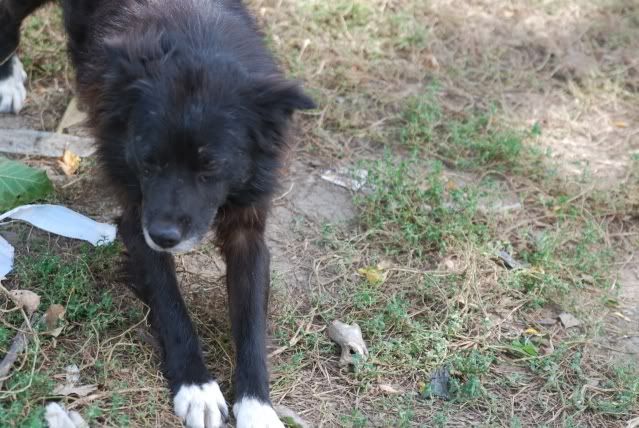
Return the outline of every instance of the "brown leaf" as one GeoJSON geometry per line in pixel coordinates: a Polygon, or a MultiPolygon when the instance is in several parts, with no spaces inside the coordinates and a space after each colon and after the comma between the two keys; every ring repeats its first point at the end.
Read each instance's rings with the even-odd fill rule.
{"type": "MultiPolygon", "coordinates": [[[[56,338],[60,335],[64,328],[64,326],[61,326],[54,329],[46,331],[41,334],[49,336],[56,338]]],[[[55,341],[54,343],[54,349],[55,347],[55,341]]]]}
{"type": "Polygon", "coordinates": [[[386,270],[391,269],[394,265],[393,261],[389,259],[383,259],[378,263],[377,268],[380,270],[386,270]]]}
{"type": "Polygon", "coordinates": [[[13,290],[9,292],[13,301],[15,302],[15,304],[23,308],[28,315],[32,315],[37,309],[40,303],[40,296],[33,292],[28,290],[13,290]]]}
{"type": "Polygon", "coordinates": [[[65,368],[65,374],[64,376],[67,384],[70,385],[75,385],[80,382],[80,371],[77,365],[73,364],[66,367],[65,368]]]}
{"type": "Polygon", "coordinates": [[[362,336],[361,330],[358,324],[356,323],[349,325],[338,320],[334,320],[328,327],[327,331],[329,338],[342,347],[342,353],[340,359],[340,365],[344,366],[355,363],[355,354],[359,355],[360,358],[364,360],[368,357],[369,352],[362,336]]]}
{"type": "Polygon", "coordinates": [[[58,385],[53,391],[53,395],[67,396],[74,395],[79,397],[83,397],[87,396],[97,390],[97,385],[92,384],[86,385],[79,385],[66,384],[62,385],[58,385]]]}
{"type": "Polygon", "coordinates": [[[70,101],[58,126],[56,132],[62,134],[69,133],[70,129],[76,127],[81,126],[87,121],[87,116],[84,112],[79,110],[78,105],[77,98],[73,97],[70,101]]]}
{"type": "Polygon", "coordinates": [[[63,171],[67,176],[71,176],[75,174],[79,168],[81,159],[79,156],[67,149],[65,149],[62,158],[57,162],[63,171]]]}
{"type": "Polygon", "coordinates": [[[427,68],[434,70],[439,70],[440,66],[439,62],[435,56],[431,54],[427,54],[425,57],[425,64],[427,68]]]}
{"type": "Polygon", "coordinates": [[[456,264],[455,260],[454,260],[450,258],[447,258],[443,260],[443,265],[447,271],[455,271],[457,267],[456,264]]]}
{"type": "Polygon", "coordinates": [[[59,320],[63,319],[65,312],[65,307],[59,304],[54,304],[49,307],[45,313],[44,317],[48,333],[49,332],[54,331],[56,328],[59,320]]]}
{"type": "Polygon", "coordinates": [[[559,316],[559,318],[562,324],[566,329],[574,327],[576,327],[582,324],[580,320],[578,320],[575,316],[571,314],[566,312],[562,312],[559,316]]]}
{"type": "Polygon", "coordinates": [[[387,394],[401,394],[401,391],[400,391],[396,389],[392,386],[387,384],[381,384],[378,386],[381,391],[387,394]]]}
{"type": "Polygon", "coordinates": [[[358,273],[366,278],[369,284],[374,285],[378,285],[384,282],[386,275],[379,267],[369,266],[370,267],[362,268],[358,269],[358,273]]]}

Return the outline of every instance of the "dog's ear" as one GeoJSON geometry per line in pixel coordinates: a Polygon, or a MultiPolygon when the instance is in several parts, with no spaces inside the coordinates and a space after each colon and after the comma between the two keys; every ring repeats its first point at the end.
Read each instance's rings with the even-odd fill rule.
{"type": "Polygon", "coordinates": [[[131,108],[145,90],[152,91],[148,79],[155,74],[160,74],[165,60],[176,52],[174,41],[170,34],[159,33],[154,35],[139,39],[133,42],[123,37],[117,37],[106,40],[103,46],[105,59],[107,63],[104,81],[106,86],[104,93],[109,94],[111,105],[107,110],[119,118],[125,119],[131,108]]]}
{"type": "Polygon", "coordinates": [[[265,117],[272,116],[291,116],[295,110],[305,110],[317,108],[315,102],[306,94],[302,90],[298,82],[283,79],[278,77],[260,79],[255,83],[251,89],[251,96],[258,112],[265,117]]]}
{"type": "Polygon", "coordinates": [[[250,109],[257,117],[258,121],[257,128],[253,130],[257,141],[264,149],[269,150],[280,147],[284,144],[286,127],[293,113],[297,110],[306,110],[316,108],[316,104],[301,88],[297,82],[277,77],[273,78],[264,78],[254,82],[242,96],[246,100],[250,103],[250,109]]]}
{"type": "Polygon", "coordinates": [[[106,40],[103,46],[105,50],[105,57],[111,67],[111,72],[119,79],[126,79],[133,81],[160,72],[163,65],[169,57],[173,56],[177,53],[175,35],[171,33],[158,31],[159,32],[150,32],[139,38],[134,40],[123,37],[114,37],[106,40]]]}

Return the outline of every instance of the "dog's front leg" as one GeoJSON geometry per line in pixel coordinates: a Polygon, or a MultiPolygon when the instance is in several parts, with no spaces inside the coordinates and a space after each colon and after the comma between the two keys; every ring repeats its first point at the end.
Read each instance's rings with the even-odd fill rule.
{"type": "Polygon", "coordinates": [[[238,428],[284,428],[272,407],[270,402],[266,350],[267,310],[270,277],[269,264],[269,252],[264,240],[264,231],[267,209],[258,207],[221,209],[218,227],[218,238],[227,266],[227,284],[232,331],[236,347],[235,395],[237,399],[233,408],[238,428]]]}
{"type": "Polygon", "coordinates": [[[164,370],[169,382],[174,399],[174,410],[189,428],[216,428],[224,426],[228,417],[227,405],[217,383],[206,369],[196,333],[179,290],[172,256],[167,253],[157,252],[148,247],[143,236],[138,209],[130,209],[124,215],[120,225],[120,232],[129,254],[129,267],[134,289],[138,295],[150,308],[150,318],[152,327],[162,347],[164,354],[164,370]]]}

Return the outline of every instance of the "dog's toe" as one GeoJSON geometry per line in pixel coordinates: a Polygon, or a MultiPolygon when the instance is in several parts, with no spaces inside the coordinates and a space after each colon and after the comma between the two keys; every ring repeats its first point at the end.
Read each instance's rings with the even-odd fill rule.
{"type": "Polygon", "coordinates": [[[14,55],[5,66],[10,67],[9,74],[4,78],[0,79],[0,113],[17,113],[22,109],[26,96],[26,89],[24,85],[26,78],[26,74],[20,61],[17,56],[14,55]]]}
{"type": "Polygon", "coordinates": [[[283,424],[270,404],[261,402],[254,398],[243,398],[233,406],[233,410],[237,423],[236,428],[284,428],[283,424]]]}
{"type": "Polygon", "coordinates": [[[207,383],[198,385],[185,385],[181,386],[174,399],[174,410],[177,416],[180,417],[188,428],[219,428],[225,426],[228,416],[228,409],[225,401],[217,382],[212,381],[207,383]]]}

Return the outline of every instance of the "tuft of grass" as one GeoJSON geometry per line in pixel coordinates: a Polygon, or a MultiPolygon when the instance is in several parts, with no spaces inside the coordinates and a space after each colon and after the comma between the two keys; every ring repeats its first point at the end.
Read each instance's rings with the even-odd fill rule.
{"type": "MultiPolygon", "coordinates": [[[[445,412],[419,401],[408,406],[403,418],[384,414],[398,426],[425,423],[438,426],[463,411],[461,406],[473,406],[484,416],[483,423],[510,422],[514,425],[530,423],[524,411],[516,414],[502,402],[505,395],[516,393],[520,385],[535,385],[543,380],[544,387],[527,399],[538,414],[547,415],[550,409],[532,404],[559,395],[567,410],[563,422],[578,424],[583,407],[567,399],[583,388],[583,381],[575,380],[575,371],[567,369],[563,347],[583,354],[587,341],[572,346],[568,336],[554,337],[554,348],[550,348],[546,339],[502,332],[502,322],[495,322],[493,310],[517,318],[517,325],[533,325],[540,310],[549,304],[570,306],[578,293],[594,286],[603,290],[609,287],[615,257],[602,226],[594,213],[599,207],[594,199],[575,207],[576,196],[554,182],[531,173],[531,167],[548,160],[527,146],[539,131],[519,132],[497,122],[495,110],[451,119],[430,94],[424,103],[418,102],[408,109],[400,133],[403,143],[411,148],[410,154],[386,150],[381,158],[364,164],[368,170],[367,189],[354,198],[359,208],[361,232],[353,237],[334,225],[323,225],[317,245],[331,254],[329,287],[316,290],[310,302],[315,319],[321,324],[336,318],[359,324],[369,345],[369,359],[356,361],[351,373],[331,373],[356,385],[352,394],[372,400],[355,411],[341,414],[338,424],[361,427],[375,422],[375,414],[391,405],[392,399],[375,393],[380,382],[403,386],[405,398],[421,390],[435,369],[444,365],[451,367],[451,400],[445,412]],[[508,184],[507,193],[517,188],[518,180],[533,180],[540,187],[525,196],[527,208],[550,223],[548,227],[534,228],[534,219],[513,227],[522,219],[486,209],[485,200],[504,189],[487,175],[495,175],[508,184]],[[505,249],[522,264],[514,270],[501,267],[495,253],[505,249]],[[523,371],[504,380],[500,372],[504,363],[523,371]],[[465,173],[461,184],[452,177],[465,173]]],[[[335,347],[322,335],[308,333],[278,362],[277,375],[284,375],[278,388],[307,373],[309,354],[326,361],[336,358],[335,347]]],[[[606,375],[616,391],[595,410],[594,403],[586,408],[601,418],[616,418],[613,407],[610,412],[601,410],[619,400],[624,413],[637,404],[632,385],[616,384],[614,372],[606,375]]],[[[283,347],[308,309],[285,308],[286,320],[276,329],[275,337],[283,347]]],[[[593,357],[581,368],[583,377],[596,375],[602,367],[600,359],[593,357]]],[[[576,306],[572,312],[587,318],[576,306]]]]}
{"type": "Polygon", "coordinates": [[[66,39],[62,31],[63,25],[62,9],[56,5],[50,5],[30,16],[24,21],[21,33],[20,55],[25,69],[31,80],[36,82],[49,81],[56,79],[70,79],[70,73],[68,57],[66,53],[66,39]]]}
{"type": "MultiPolygon", "coordinates": [[[[46,373],[37,373],[31,374],[27,372],[20,372],[10,378],[6,383],[4,387],[10,391],[19,391],[9,399],[4,398],[0,399],[0,426],[5,427],[45,428],[47,426],[43,419],[44,415],[44,410],[42,398],[50,395],[53,389],[53,383],[46,373]]],[[[30,359],[35,358],[34,354],[30,354],[30,359]]]]}
{"type": "Polygon", "coordinates": [[[85,243],[71,260],[65,260],[59,255],[46,250],[33,256],[20,257],[17,261],[15,269],[15,275],[18,280],[16,286],[36,292],[41,296],[43,306],[47,307],[53,304],[62,304],[66,310],[66,319],[71,322],[83,322],[88,321],[94,324],[98,330],[103,330],[118,317],[112,312],[113,306],[112,296],[108,291],[96,289],[95,284],[96,276],[112,277],[114,273],[115,260],[119,257],[120,247],[117,243],[94,248],[85,243]]]}
{"type": "Polygon", "coordinates": [[[525,163],[531,163],[537,166],[540,162],[540,154],[523,143],[527,138],[536,136],[539,131],[535,126],[528,132],[514,130],[509,127],[498,126],[496,109],[484,112],[476,112],[457,118],[450,118],[443,110],[437,96],[437,86],[431,86],[427,91],[409,100],[403,114],[404,123],[399,133],[403,144],[413,149],[431,156],[436,155],[455,168],[475,170],[482,168],[490,168],[503,170],[523,167],[525,163]]]}
{"type": "Polygon", "coordinates": [[[373,190],[367,194],[356,198],[362,209],[362,220],[365,227],[383,232],[394,241],[386,248],[389,254],[411,252],[421,257],[433,251],[445,251],[448,246],[463,240],[474,242],[485,239],[485,227],[475,221],[478,194],[470,187],[460,188],[448,183],[442,174],[443,168],[440,162],[429,163],[417,157],[400,161],[392,159],[386,155],[384,159],[374,162],[369,169],[369,183],[373,190]]]}
{"type": "Polygon", "coordinates": [[[490,352],[483,353],[475,350],[466,353],[453,356],[450,363],[454,375],[451,382],[451,393],[455,400],[462,401],[472,400],[486,394],[486,390],[482,383],[482,376],[486,375],[495,359],[495,356],[490,352]]]}
{"type": "MultiPolygon", "coordinates": [[[[152,353],[135,340],[130,329],[144,321],[145,312],[140,305],[123,296],[113,294],[110,282],[117,278],[120,247],[118,243],[97,247],[76,244],[70,252],[58,252],[36,236],[31,236],[29,252],[16,258],[16,265],[8,284],[11,289],[27,289],[41,295],[40,315],[50,304],[62,304],[66,309],[62,331],[55,339],[45,334],[30,337],[30,343],[20,362],[13,368],[0,393],[0,427],[45,427],[43,417],[45,401],[59,399],[52,396],[53,388],[68,364],[75,364],[81,367],[81,382],[99,385],[107,391],[113,391],[112,395],[96,401],[82,413],[91,424],[103,426],[135,426],[150,417],[146,410],[131,411],[131,390],[139,392],[137,399],[148,409],[154,408],[167,394],[164,388],[153,386],[154,382],[163,385],[160,375],[150,376],[148,367],[135,368],[140,357],[148,364],[152,353]],[[126,396],[117,392],[121,390],[128,391],[126,396]]],[[[7,312],[0,335],[0,355],[5,351],[23,322],[20,312],[12,310],[8,300],[2,300],[2,310],[7,312]]]]}

